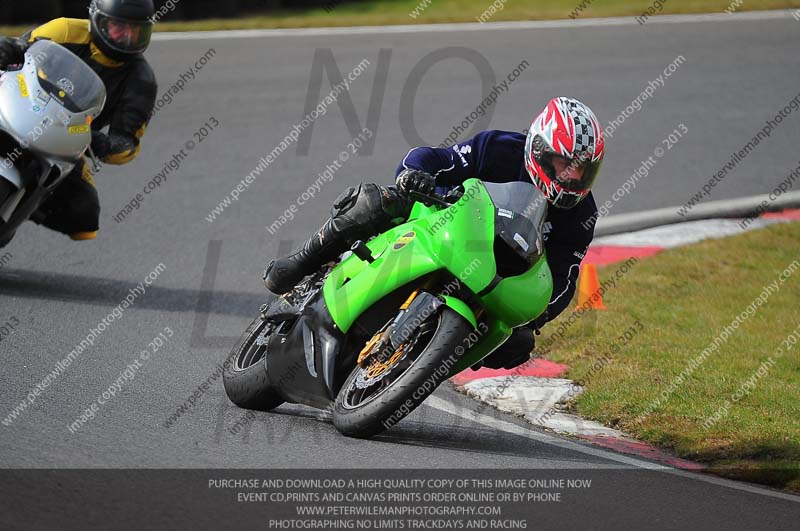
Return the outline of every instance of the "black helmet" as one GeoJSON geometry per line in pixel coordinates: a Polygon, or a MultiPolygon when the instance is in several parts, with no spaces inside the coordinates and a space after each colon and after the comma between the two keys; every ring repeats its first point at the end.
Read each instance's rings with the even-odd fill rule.
{"type": "Polygon", "coordinates": [[[89,7],[92,41],[100,50],[103,54],[112,59],[126,61],[144,52],[149,45],[153,26],[152,19],[155,13],[153,0],[92,0],[89,7]]]}

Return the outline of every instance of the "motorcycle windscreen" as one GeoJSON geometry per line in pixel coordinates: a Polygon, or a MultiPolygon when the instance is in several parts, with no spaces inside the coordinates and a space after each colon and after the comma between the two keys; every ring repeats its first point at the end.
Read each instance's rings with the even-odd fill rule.
{"type": "Polygon", "coordinates": [[[79,58],[65,48],[47,40],[40,40],[33,44],[29,49],[27,53],[33,56],[36,64],[38,79],[41,87],[45,92],[58,101],[69,111],[73,113],[80,113],[96,109],[103,106],[106,93],[104,83],[91,68],[79,58]]]}
{"type": "Polygon", "coordinates": [[[483,182],[496,209],[495,226],[497,235],[513,250],[530,265],[538,261],[543,252],[542,232],[543,226],[548,210],[548,203],[546,197],[531,183],[518,181],[507,183],[497,183],[483,182]]]}

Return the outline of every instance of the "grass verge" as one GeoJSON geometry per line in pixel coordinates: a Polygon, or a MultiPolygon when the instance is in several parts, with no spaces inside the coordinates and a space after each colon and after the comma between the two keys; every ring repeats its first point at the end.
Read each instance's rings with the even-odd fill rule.
{"type": "MultiPolygon", "coordinates": [[[[534,20],[622,16],[639,16],[657,3],[652,0],[574,0],[566,2],[553,2],[549,0],[497,0],[495,12],[490,11],[495,0],[351,0],[338,3],[332,2],[332,9],[280,10],[268,14],[228,19],[215,19],[181,22],[164,21],[157,24],[156,31],[199,31],[210,30],[352,26],[359,25],[383,25],[476,22],[486,13],[485,21],[534,20]]],[[[729,8],[735,11],[800,8],[800,0],[696,0],[691,2],[672,0],[666,0],[659,14],[723,12],[729,8]]],[[[27,30],[27,26],[0,26],[0,35],[18,35],[27,30]]]]}
{"type": "MultiPolygon", "coordinates": [[[[578,413],[675,452],[678,456],[707,464],[710,472],[728,477],[800,492],[800,339],[800,263],[800,223],[790,223],[667,251],[636,263],[603,297],[608,310],[594,312],[569,328],[547,357],[570,365],[569,377],[582,382],[587,390],[573,405],[578,413]],[[763,304],[746,311],[770,283],[774,287],[763,304]],[[598,371],[596,361],[605,355],[613,359],[598,371]]],[[[600,270],[601,282],[617,274],[613,265],[600,270]]]]}

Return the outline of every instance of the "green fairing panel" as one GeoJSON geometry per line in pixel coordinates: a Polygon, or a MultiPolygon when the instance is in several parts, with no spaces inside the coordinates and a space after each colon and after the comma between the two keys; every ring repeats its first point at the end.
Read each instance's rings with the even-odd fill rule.
{"type": "Polygon", "coordinates": [[[477,294],[490,284],[496,273],[493,252],[494,228],[494,207],[480,180],[468,180],[467,193],[454,205],[441,211],[418,204],[412,210],[412,220],[390,230],[366,243],[376,260],[370,265],[353,255],[348,256],[329,275],[323,289],[324,298],[338,327],[346,333],[358,317],[389,293],[431,272],[446,269],[477,294]]]}
{"type": "Polygon", "coordinates": [[[488,330],[481,334],[480,338],[466,353],[452,369],[450,376],[457,374],[462,371],[467,369],[482,359],[493,351],[500,345],[506,341],[511,334],[511,329],[504,323],[490,317],[488,320],[488,330]]]}
{"type": "Polygon", "coordinates": [[[552,295],[553,285],[552,275],[546,260],[546,256],[542,256],[532,268],[522,275],[504,279],[490,292],[481,299],[489,313],[500,316],[507,325],[513,328],[521,326],[540,316],[546,310],[552,295]]]}
{"type": "Polygon", "coordinates": [[[445,304],[467,320],[474,329],[478,329],[478,324],[473,312],[466,303],[459,299],[454,297],[445,295],[444,297],[445,304]]]}

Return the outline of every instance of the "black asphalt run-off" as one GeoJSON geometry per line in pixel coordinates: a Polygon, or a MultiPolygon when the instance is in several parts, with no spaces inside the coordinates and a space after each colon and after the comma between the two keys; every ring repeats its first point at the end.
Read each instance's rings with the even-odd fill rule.
{"type": "MultiPolygon", "coordinates": [[[[229,429],[246,414],[226,401],[220,379],[214,379],[195,406],[167,429],[163,423],[209,378],[266,297],[259,277],[266,261],[300,241],[325,220],[331,204],[346,186],[369,180],[388,183],[410,146],[403,132],[411,122],[425,142],[436,145],[482,100],[482,81],[476,66],[463,58],[448,58],[429,69],[419,82],[412,110],[401,106],[410,73],[429,53],[460,46],[490,65],[499,83],[524,59],[531,64],[497,101],[488,128],[522,131],[548,99],[563,94],[589,103],[606,125],[680,54],[687,60],[608,140],[606,162],[596,189],[598,202],[607,200],[680,123],[689,131],[613,210],[614,214],[682,204],[800,90],[800,22],[787,19],[663,24],[652,18],[646,25],[426,33],[185,40],[154,43],[148,53],[163,92],[212,47],[217,53],[149,126],[139,159],[125,167],[106,166],[96,180],[103,207],[99,239],[79,244],[27,223],[6,250],[12,257],[0,270],[0,323],[13,316],[20,324],[0,344],[0,418],[5,418],[160,262],[167,266],[154,283],[9,426],[0,423],[0,468],[151,469],[433,468],[523,470],[598,478],[588,494],[546,507],[532,505],[529,528],[573,526],[666,529],[796,529],[800,505],[760,489],[747,491],[685,475],[649,471],[558,437],[546,442],[533,427],[467,399],[445,385],[434,395],[449,407],[426,405],[386,433],[368,442],[346,439],[312,409],[289,405],[257,418],[234,436],[229,429]],[[303,118],[316,49],[329,49],[344,75],[366,58],[372,64],[352,85],[350,94],[360,125],[351,132],[337,103],[316,122],[304,157],[292,145],[211,224],[204,218],[303,118]],[[386,75],[373,150],[361,150],[273,236],[265,229],[306,190],[366,123],[375,76],[386,75]],[[190,140],[211,115],[221,124],[122,225],[111,220],[190,140]],[[73,435],[67,427],[105,392],[167,326],[176,333],[73,435]],[[474,411],[517,427],[515,432],[464,418],[474,411]]],[[[101,520],[108,513],[158,519],[177,507],[184,516],[204,515],[218,505],[222,514],[237,513],[235,502],[209,495],[203,480],[181,491],[179,476],[161,478],[169,493],[147,488],[147,481],[124,473],[101,484],[91,475],[73,490],[58,491],[46,477],[21,472],[3,475],[0,528],[78,528],[77,520],[57,520],[65,506],[91,507],[93,527],[127,528],[126,519],[101,520]],[[42,501],[39,511],[21,511],[24,499],[42,501]],[[131,496],[110,498],[117,487],[131,496]]],[[[796,165],[800,113],[794,113],[711,193],[711,200],[766,193],[796,165]]],[[[331,90],[326,73],[322,78],[321,96],[331,90]]],[[[220,518],[211,516],[200,527],[214,527],[220,518]]]]}

